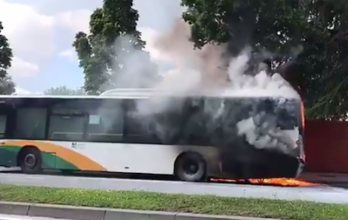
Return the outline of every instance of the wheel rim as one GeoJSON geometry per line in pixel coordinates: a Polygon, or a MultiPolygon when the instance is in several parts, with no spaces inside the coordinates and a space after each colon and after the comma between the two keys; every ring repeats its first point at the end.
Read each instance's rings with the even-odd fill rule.
{"type": "Polygon", "coordinates": [[[25,167],[32,168],[36,165],[37,160],[34,154],[29,154],[27,155],[26,155],[24,159],[24,163],[25,167]]]}
{"type": "Polygon", "coordinates": [[[187,160],[183,165],[184,172],[188,175],[194,175],[198,173],[200,169],[200,165],[199,162],[198,162],[194,160],[187,160]]]}

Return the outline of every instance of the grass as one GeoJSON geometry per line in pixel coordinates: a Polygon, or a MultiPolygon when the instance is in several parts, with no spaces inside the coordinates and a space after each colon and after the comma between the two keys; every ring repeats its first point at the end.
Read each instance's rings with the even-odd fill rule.
{"type": "Polygon", "coordinates": [[[144,210],[166,211],[196,213],[226,215],[261,217],[302,220],[348,220],[348,205],[326,204],[296,201],[288,201],[260,199],[227,198],[214,196],[192,196],[143,192],[127,191],[107,191],[95,190],[65,189],[38,187],[31,187],[7,185],[0,184],[0,200],[5,201],[54,204],[81,206],[144,210]]]}

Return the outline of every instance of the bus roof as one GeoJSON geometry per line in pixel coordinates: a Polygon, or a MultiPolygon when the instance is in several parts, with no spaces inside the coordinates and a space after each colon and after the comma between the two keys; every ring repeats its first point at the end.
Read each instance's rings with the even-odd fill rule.
{"type": "Polygon", "coordinates": [[[115,89],[109,90],[105,92],[98,96],[94,95],[47,95],[41,94],[19,95],[0,95],[0,98],[6,99],[7,98],[15,99],[18,98],[43,98],[47,99],[51,98],[68,99],[145,99],[153,97],[166,97],[170,96],[175,97],[213,97],[236,98],[291,98],[297,98],[295,97],[284,97],[280,95],[276,96],[265,93],[261,93],[261,95],[258,91],[240,92],[222,92],[217,90],[206,92],[201,94],[195,93],[187,93],[171,91],[167,90],[151,89],[145,89],[136,88],[134,89],[130,88],[128,89],[115,89]]]}

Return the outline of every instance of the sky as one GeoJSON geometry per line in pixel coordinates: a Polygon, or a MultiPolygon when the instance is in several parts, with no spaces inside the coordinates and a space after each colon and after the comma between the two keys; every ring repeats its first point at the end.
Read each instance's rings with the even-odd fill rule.
{"type": "MultiPolygon", "coordinates": [[[[77,88],[83,86],[83,75],[82,70],[78,65],[76,54],[72,46],[75,34],[79,31],[88,32],[89,17],[96,8],[102,6],[102,0],[75,0],[71,1],[51,0],[0,0],[0,19],[3,23],[4,29],[3,33],[8,38],[14,54],[12,66],[9,72],[16,84],[17,93],[25,94],[32,93],[40,93],[52,87],[65,86],[72,88],[77,88]]],[[[151,45],[151,41],[156,35],[169,29],[176,18],[180,17],[182,10],[180,6],[180,0],[134,0],[134,7],[138,10],[140,17],[138,24],[138,28],[142,33],[142,37],[147,43],[146,50],[149,51],[153,59],[160,59],[160,54],[151,45]]]]}

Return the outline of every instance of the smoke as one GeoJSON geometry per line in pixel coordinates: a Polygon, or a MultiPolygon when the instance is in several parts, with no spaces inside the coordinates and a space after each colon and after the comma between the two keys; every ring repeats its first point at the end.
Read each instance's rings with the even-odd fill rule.
{"type": "Polygon", "coordinates": [[[201,77],[201,87],[209,85],[210,86],[218,86],[225,83],[227,78],[226,72],[223,68],[224,64],[224,60],[222,58],[222,54],[224,51],[224,45],[217,45],[207,44],[200,50],[195,50],[193,44],[190,40],[190,27],[181,19],[177,19],[173,26],[173,27],[169,32],[159,36],[155,41],[153,46],[158,50],[162,52],[167,59],[182,70],[185,69],[189,71],[196,71],[200,73],[201,77]]]}
{"type": "MultiPolygon", "coordinates": [[[[156,65],[163,61],[157,61],[151,60],[148,53],[133,46],[134,39],[129,36],[122,36],[117,39],[114,47],[117,55],[117,61],[112,68],[115,73],[110,78],[108,84],[103,88],[136,88],[143,87],[164,89],[173,93],[188,94],[192,94],[192,92],[212,92],[212,90],[220,90],[221,96],[273,96],[299,99],[299,97],[295,90],[285,81],[279,73],[268,74],[266,64],[257,60],[253,60],[253,55],[250,48],[246,48],[236,57],[224,57],[228,48],[226,44],[217,45],[213,44],[208,44],[199,50],[194,48],[194,44],[190,40],[190,27],[181,19],[177,19],[172,28],[167,32],[154,37],[152,46],[160,53],[164,62],[168,62],[175,67],[166,72],[158,72],[156,65]],[[121,67],[118,63],[122,63],[121,67]]],[[[263,50],[258,56],[264,58],[273,54],[263,50]]],[[[293,53],[299,53],[300,48],[294,48],[293,53]]]]}
{"type": "MultiPolygon", "coordinates": [[[[294,154],[298,132],[297,122],[292,126],[279,126],[280,117],[287,118],[289,114],[296,118],[296,110],[292,109],[292,105],[286,105],[287,100],[299,100],[300,98],[296,91],[277,73],[270,73],[267,65],[256,58],[250,48],[244,48],[237,57],[225,57],[228,45],[207,44],[201,50],[195,49],[190,39],[190,28],[182,19],[178,19],[170,30],[152,39],[154,48],[159,51],[163,60],[170,63],[175,67],[166,72],[160,72],[153,66],[153,62],[145,52],[134,48],[131,43],[132,39],[127,36],[117,39],[115,47],[124,66],[114,66],[117,71],[114,77],[109,78],[111,87],[133,88],[146,87],[157,89],[150,100],[141,100],[136,103],[135,110],[129,115],[137,122],[139,127],[163,143],[179,144],[185,142],[185,140],[200,136],[202,144],[208,143],[222,147],[237,141],[235,136],[243,137],[251,145],[258,149],[273,149],[288,154],[294,154]],[[200,99],[193,101],[185,98],[196,95],[202,97],[212,96],[218,99],[209,101],[200,99]],[[164,96],[166,93],[173,97],[178,96],[183,98],[174,100],[164,96]],[[241,97],[248,97],[242,100],[241,97]],[[165,112],[169,114],[159,114],[165,112]]],[[[271,52],[263,51],[260,57],[272,56],[271,52]]]]}
{"type": "Polygon", "coordinates": [[[113,46],[112,50],[115,50],[115,59],[112,66],[106,73],[108,80],[103,86],[102,90],[106,90],[114,88],[146,88],[155,86],[163,78],[157,73],[156,64],[151,62],[149,53],[141,49],[136,43],[136,39],[129,35],[124,35],[117,38],[113,46]]]}
{"type": "MultiPolygon", "coordinates": [[[[278,73],[272,74],[267,73],[267,69],[266,64],[257,60],[252,60],[253,56],[250,48],[246,48],[236,57],[226,57],[225,55],[228,48],[226,44],[217,45],[213,44],[208,44],[199,50],[194,48],[194,44],[190,40],[190,28],[182,19],[178,19],[174,24],[172,29],[166,33],[157,36],[152,46],[158,51],[160,51],[165,60],[171,62],[176,68],[166,73],[160,73],[164,76],[165,80],[155,86],[161,88],[170,88],[169,91],[181,92],[185,91],[191,94],[193,90],[203,92],[209,90],[220,90],[221,95],[228,96],[280,96],[290,98],[299,98],[298,94],[294,91],[288,83],[278,73]]],[[[265,58],[273,54],[266,51],[262,51],[260,57],[265,58]]]]}

